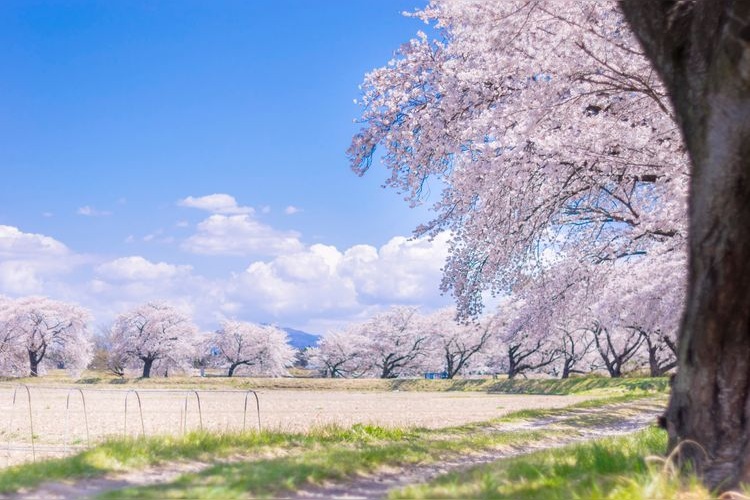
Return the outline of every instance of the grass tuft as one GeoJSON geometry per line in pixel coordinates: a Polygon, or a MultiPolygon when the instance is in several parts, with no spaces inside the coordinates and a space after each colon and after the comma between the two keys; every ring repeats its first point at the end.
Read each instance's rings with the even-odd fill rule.
{"type": "Polygon", "coordinates": [[[560,500],[592,498],[634,500],[661,498],[707,498],[711,496],[694,477],[680,480],[664,473],[664,468],[657,464],[649,464],[644,457],[662,453],[666,446],[666,433],[655,426],[628,436],[604,439],[548,450],[476,467],[466,471],[447,474],[428,484],[409,487],[392,493],[389,498],[398,499],[459,498],[498,499],[541,499],[560,500]]]}

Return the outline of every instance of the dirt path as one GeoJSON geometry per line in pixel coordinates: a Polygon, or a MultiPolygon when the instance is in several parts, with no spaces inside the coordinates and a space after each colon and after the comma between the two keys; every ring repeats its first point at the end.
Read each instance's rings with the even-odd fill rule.
{"type": "Polygon", "coordinates": [[[333,483],[320,487],[311,487],[299,490],[293,494],[280,497],[294,500],[319,498],[332,499],[381,499],[386,497],[390,491],[409,486],[428,482],[447,473],[468,469],[475,466],[540,450],[560,447],[577,442],[608,436],[627,434],[654,424],[658,415],[663,411],[662,405],[651,403],[642,403],[637,405],[629,404],[613,408],[617,411],[629,413],[617,421],[591,427],[580,427],[565,421],[582,417],[602,415],[613,410],[611,406],[597,409],[572,411],[560,416],[491,428],[495,432],[508,432],[543,428],[547,430],[571,430],[570,436],[562,438],[556,437],[539,441],[520,447],[509,446],[499,449],[474,454],[451,457],[436,464],[428,464],[388,470],[368,476],[341,483],[333,483]]]}
{"type": "MultiPolygon", "coordinates": [[[[529,430],[541,430],[570,431],[564,438],[558,434],[521,447],[507,446],[473,454],[444,457],[437,463],[400,467],[383,468],[367,476],[353,478],[343,482],[334,482],[320,486],[310,486],[289,494],[282,494],[279,498],[296,499],[382,499],[392,490],[415,484],[427,482],[441,475],[502,459],[600,437],[626,434],[653,424],[663,408],[662,404],[652,400],[596,408],[571,410],[552,417],[500,424],[484,427],[479,432],[490,433],[529,430]],[[582,425],[587,419],[590,424],[582,425]]],[[[19,492],[12,495],[0,495],[0,499],[14,500],[29,499],[61,500],[91,498],[99,494],[136,486],[145,486],[172,482],[184,474],[199,472],[216,464],[201,462],[182,462],[167,464],[149,469],[110,474],[106,476],[63,483],[47,483],[33,490],[19,492]]],[[[271,457],[257,456],[253,457],[236,457],[230,461],[241,460],[245,461],[262,460],[271,457]]]]}

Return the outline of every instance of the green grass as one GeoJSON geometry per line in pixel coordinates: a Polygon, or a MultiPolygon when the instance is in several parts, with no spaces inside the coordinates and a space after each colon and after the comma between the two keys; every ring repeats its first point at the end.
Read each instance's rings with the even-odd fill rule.
{"type": "Polygon", "coordinates": [[[70,457],[19,465],[0,470],[0,494],[35,486],[45,481],[101,476],[109,472],[132,469],[138,469],[165,462],[211,460],[239,453],[255,453],[273,449],[294,450],[307,450],[331,444],[371,444],[379,442],[408,441],[418,431],[363,425],[355,425],[349,428],[326,426],[315,429],[308,433],[256,432],[218,434],[205,432],[195,432],[182,436],[171,436],[140,438],[115,438],[70,457]]]}
{"type": "MultiPolygon", "coordinates": [[[[617,396],[571,406],[566,409],[521,411],[488,422],[435,430],[386,428],[368,425],[355,425],[346,429],[335,426],[325,426],[306,433],[256,432],[236,434],[214,434],[197,432],[178,437],[120,438],[113,439],[70,457],[20,465],[0,470],[0,494],[36,486],[42,482],[96,476],[119,470],[144,468],[159,463],[175,461],[211,461],[238,454],[248,456],[271,450],[284,450],[289,456],[270,461],[262,467],[282,468],[292,477],[309,477],[315,481],[318,476],[305,472],[309,464],[314,464],[315,474],[334,478],[349,474],[354,470],[367,470],[370,466],[419,461],[430,461],[443,454],[507,445],[518,445],[551,436],[549,431],[498,433],[495,428],[498,424],[514,420],[558,416],[583,408],[617,404],[640,396],[634,394],[627,396],[617,396]],[[338,458],[323,468],[320,460],[326,460],[327,453],[338,458]],[[336,466],[342,455],[346,455],[345,463],[336,466]],[[289,468],[300,470],[299,474],[289,474],[289,468]]],[[[219,468],[243,467],[240,465],[220,465],[219,468]]],[[[260,485],[263,478],[256,478],[260,485]]]]}
{"type": "Polygon", "coordinates": [[[237,377],[229,378],[221,376],[195,377],[180,376],[167,378],[157,377],[148,379],[134,378],[121,378],[101,372],[87,371],[77,380],[71,379],[64,370],[53,370],[44,377],[12,379],[0,377],[0,382],[11,384],[75,385],[75,387],[105,385],[123,385],[129,388],[162,388],[217,389],[259,389],[268,390],[285,389],[308,390],[407,391],[463,391],[558,395],[579,394],[613,394],[635,392],[663,392],[668,390],[668,378],[629,378],[615,379],[591,376],[566,379],[465,379],[443,380],[407,379],[386,380],[382,379],[328,379],[300,377],[296,378],[255,378],[237,377]]]}
{"type": "Polygon", "coordinates": [[[669,388],[669,381],[667,377],[651,378],[622,378],[616,379],[601,377],[590,377],[571,378],[563,380],[559,379],[526,379],[502,380],[488,385],[486,389],[491,392],[496,392],[520,394],[548,394],[553,395],[578,394],[602,392],[615,393],[648,392],[666,392],[669,388]]]}
{"type": "Polygon", "coordinates": [[[628,436],[609,438],[534,453],[473,468],[468,471],[447,474],[426,485],[413,486],[391,493],[391,498],[425,499],[429,498],[526,499],[564,500],[575,499],[616,499],[631,500],[651,498],[705,498],[711,496],[693,479],[681,482],[663,473],[661,464],[657,462],[649,465],[644,457],[661,454],[666,448],[666,433],[656,428],[650,428],[628,436]]]}
{"type": "MultiPolygon", "coordinates": [[[[545,439],[562,439],[574,435],[581,429],[589,426],[612,423],[639,404],[625,405],[626,397],[620,396],[601,401],[600,405],[611,409],[606,414],[594,413],[586,414],[579,404],[564,409],[546,410],[534,413],[533,417],[557,417],[556,424],[565,428],[553,430],[528,430],[499,433],[496,425],[505,419],[438,430],[415,430],[405,433],[397,440],[391,440],[389,435],[378,441],[365,441],[350,440],[346,444],[334,443],[298,454],[260,461],[249,461],[217,464],[197,473],[189,473],[170,483],[153,486],[131,488],[105,494],[101,498],[220,498],[272,497],[286,490],[295,490],[306,484],[319,484],[326,480],[338,480],[374,470],[385,465],[427,464],[436,461],[442,456],[507,447],[517,449],[545,439]]],[[[511,419],[528,418],[529,412],[517,412],[511,419]]],[[[380,428],[370,427],[367,432],[377,434],[380,428]]],[[[652,404],[655,397],[643,404],[652,404]]]]}
{"type": "Polygon", "coordinates": [[[220,464],[192,477],[197,483],[188,487],[184,484],[191,476],[186,476],[177,484],[159,488],[118,491],[117,496],[139,496],[164,497],[173,488],[186,492],[187,497],[204,496],[202,481],[221,482],[220,487],[210,486],[221,497],[231,497],[237,492],[268,493],[324,478],[335,479],[388,464],[394,465],[429,461],[440,455],[503,445],[519,445],[540,439],[552,433],[540,431],[490,434],[481,436],[459,428],[438,431],[422,429],[407,430],[386,428],[369,425],[356,425],[346,429],[333,426],[322,427],[305,434],[267,432],[217,435],[203,432],[195,432],[182,437],[170,437],[112,440],[71,457],[15,466],[0,471],[0,494],[38,486],[41,482],[99,476],[109,472],[141,468],[165,462],[182,461],[211,461],[239,454],[251,457],[246,461],[220,464]],[[264,460],[253,460],[251,456],[282,449],[285,456],[264,460]]]}
{"type": "MultiPolygon", "coordinates": [[[[233,455],[258,456],[265,452],[285,455],[269,460],[219,464],[201,473],[181,479],[184,484],[167,485],[159,489],[138,490],[141,494],[154,496],[177,495],[180,490],[200,496],[218,494],[231,497],[238,491],[251,491],[258,495],[272,494],[276,488],[294,488],[305,482],[340,478],[382,466],[431,461],[442,455],[503,446],[517,446],[553,436],[555,432],[545,431],[502,433],[497,431],[497,425],[514,421],[551,418],[577,426],[593,425],[610,416],[580,414],[582,410],[610,405],[615,413],[620,405],[644,398],[660,402],[666,396],[661,391],[667,385],[634,379],[611,381],[607,379],[573,379],[561,382],[552,380],[510,381],[520,385],[517,389],[545,391],[550,393],[597,391],[598,398],[560,409],[519,411],[491,421],[437,430],[385,428],[360,424],[346,429],[335,426],[322,427],[306,433],[256,432],[237,434],[211,434],[198,432],[179,437],[153,437],[145,439],[115,438],[71,457],[21,465],[0,470],[0,494],[33,487],[45,481],[66,480],[103,475],[109,472],[142,468],[161,463],[179,461],[216,461],[233,455]],[[610,381],[608,385],[599,380],[610,381]]],[[[423,384],[460,382],[458,381],[374,381],[380,383],[395,383],[409,390],[422,390],[423,384]]],[[[495,381],[464,381],[470,382],[499,383],[495,381]]],[[[245,379],[246,383],[265,379],[245,379]]]]}
{"type": "Polygon", "coordinates": [[[414,431],[399,441],[343,443],[332,444],[298,454],[259,461],[246,461],[215,464],[202,472],[185,474],[175,481],[159,485],[124,489],[104,494],[100,498],[226,498],[269,497],[286,490],[294,490],[306,484],[318,484],[326,480],[342,479],[363,472],[373,471],[384,465],[400,465],[429,463],[448,453],[459,453],[503,446],[522,446],[557,433],[554,432],[532,431],[478,435],[458,433],[447,439],[431,431],[414,431]]]}

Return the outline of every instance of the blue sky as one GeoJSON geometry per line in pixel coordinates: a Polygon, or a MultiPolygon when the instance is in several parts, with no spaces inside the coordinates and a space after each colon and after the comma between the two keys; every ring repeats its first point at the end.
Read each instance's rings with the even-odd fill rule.
{"type": "Polygon", "coordinates": [[[397,193],[379,188],[387,173],[378,168],[362,179],[350,172],[344,151],[356,129],[358,86],[367,71],[387,63],[396,48],[425,26],[400,14],[425,3],[417,0],[291,1],[3,1],[0,5],[0,64],[5,70],[0,78],[0,227],[0,292],[8,295],[43,294],[89,306],[99,323],[142,300],[164,299],[188,308],[204,328],[213,328],[222,317],[264,321],[321,331],[367,315],[393,303],[417,303],[429,308],[449,302],[436,291],[445,243],[403,240],[428,215],[424,209],[410,210],[397,193]]]}

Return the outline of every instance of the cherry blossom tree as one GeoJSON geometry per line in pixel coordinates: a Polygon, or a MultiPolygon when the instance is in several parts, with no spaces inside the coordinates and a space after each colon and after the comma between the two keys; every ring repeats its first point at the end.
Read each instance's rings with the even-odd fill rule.
{"type": "Polygon", "coordinates": [[[592,371],[592,363],[588,363],[588,369],[579,368],[581,364],[590,358],[594,345],[594,339],[586,328],[577,328],[570,330],[563,328],[559,328],[558,332],[559,334],[558,349],[561,364],[559,372],[560,378],[565,379],[569,378],[573,374],[583,374],[592,371]]]}
{"type": "Polygon", "coordinates": [[[368,339],[366,346],[366,362],[371,368],[371,374],[383,378],[392,378],[417,373],[421,368],[421,364],[427,356],[428,348],[428,335],[420,323],[420,318],[415,307],[396,306],[383,313],[378,314],[362,325],[361,333],[368,339]]]}
{"type": "Polygon", "coordinates": [[[379,146],[391,176],[387,184],[405,193],[416,204],[423,200],[433,176],[445,187],[434,206],[436,218],[416,230],[419,235],[451,230],[451,252],[442,287],[453,292],[464,312],[480,312],[482,290],[506,293],[520,280],[532,276],[527,269],[546,249],[563,246],[596,263],[629,255],[684,248],[687,163],[666,94],[613,1],[560,2],[548,0],[490,2],[437,0],[415,15],[443,32],[443,40],[431,41],[423,34],[403,46],[392,63],[367,75],[363,87],[362,131],[354,137],[349,153],[354,169],[361,174],[368,170],[379,146]]]}
{"type": "Polygon", "coordinates": [[[659,329],[654,331],[644,332],[646,350],[650,376],[654,377],[658,377],[663,375],[677,366],[677,347],[673,332],[663,332],[659,329]]]}
{"type": "Polygon", "coordinates": [[[24,297],[14,300],[4,299],[0,305],[0,321],[2,325],[2,337],[6,352],[3,356],[3,370],[16,375],[24,364],[26,373],[33,377],[39,376],[45,366],[60,364],[73,371],[79,371],[85,368],[90,361],[93,353],[93,346],[88,334],[87,327],[89,315],[85,310],[75,305],[53,300],[45,297],[24,297]]]}
{"type": "Polygon", "coordinates": [[[594,356],[595,340],[588,327],[592,321],[587,312],[594,299],[588,291],[593,271],[591,262],[586,260],[577,260],[562,252],[555,254],[553,260],[540,270],[533,279],[525,281],[522,286],[515,290],[515,294],[523,298],[528,309],[542,328],[548,328],[548,333],[555,344],[560,359],[549,368],[553,374],[559,374],[561,378],[569,378],[572,373],[585,373],[596,369],[594,356]]]}
{"type": "Polygon", "coordinates": [[[423,322],[424,328],[430,335],[429,343],[432,347],[430,355],[432,363],[441,370],[445,371],[448,379],[452,379],[469,365],[470,361],[487,345],[492,336],[492,318],[469,323],[456,321],[456,312],[454,308],[444,308],[427,316],[423,322]]]}
{"type": "Polygon", "coordinates": [[[217,356],[221,359],[220,364],[228,368],[227,377],[233,376],[238,368],[243,368],[253,375],[281,376],[287,374],[287,368],[293,365],[295,358],[295,350],[289,345],[287,333],[273,325],[262,325],[245,322],[233,321],[224,321],[221,328],[211,337],[211,349],[218,351],[217,356]]]}
{"type": "Polygon", "coordinates": [[[507,374],[508,378],[512,379],[519,375],[540,370],[554,364],[561,357],[554,336],[550,336],[551,326],[548,315],[534,305],[519,297],[512,297],[501,305],[495,319],[499,343],[497,352],[500,361],[499,365],[507,374]]]}
{"type": "Polygon", "coordinates": [[[15,326],[13,319],[13,300],[4,296],[0,296],[0,374],[7,376],[21,376],[28,373],[28,360],[24,355],[21,343],[20,332],[15,326]]]}
{"type": "Polygon", "coordinates": [[[320,339],[317,346],[310,349],[309,354],[310,364],[321,371],[325,377],[337,378],[342,377],[360,377],[370,370],[371,366],[368,366],[366,353],[369,340],[361,333],[362,325],[358,324],[353,324],[342,331],[330,332],[320,339]]]}
{"type": "Polygon", "coordinates": [[[124,377],[127,366],[127,360],[123,354],[115,355],[115,351],[113,351],[112,332],[109,325],[105,326],[103,325],[98,327],[98,331],[93,340],[94,346],[94,355],[88,369],[105,371],[110,373],[119,377],[124,377]]]}
{"type": "Polygon", "coordinates": [[[209,332],[202,332],[197,335],[193,354],[192,365],[199,370],[199,376],[204,377],[206,368],[212,367],[217,364],[216,355],[216,351],[213,344],[213,333],[209,332]]]}
{"type": "Polygon", "coordinates": [[[589,298],[584,307],[585,315],[582,321],[586,324],[594,339],[596,348],[604,367],[612,377],[620,377],[626,364],[634,368],[645,360],[648,364],[652,375],[661,375],[674,366],[674,358],[669,346],[675,347],[674,341],[680,315],[683,308],[685,263],[681,251],[672,255],[668,253],[635,256],[619,261],[600,264],[588,274],[585,284],[586,294],[589,298]]]}
{"type": "Polygon", "coordinates": [[[643,357],[651,376],[662,376],[677,365],[677,352],[676,339],[685,299],[686,284],[682,277],[685,273],[686,265],[682,255],[674,256],[667,254],[640,258],[621,271],[624,275],[616,281],[621,284],[619,297],[622,309],[631,313],[628,319],[631,328],[638,329],[644,338],[643,357]],[[663,277],[659,280],[652,280],[654,267],[658,267],[663,277]]]}
{"type": "Polygon", "coordinates": [[[596,321],[591,328],[596,348],[604,367],[612,378],[620,378],[623,374],[623,370],[627,363],[635,357],[644,341],[644,337],[639,330],[632,328],[619,328],[610,326],[608,327],[596,321]]]}
{"type": "Polygon", "coordinates": [[[164,374],[171,367],[187,368],[191,360],[198,330],[189,317],[166,303],[149,302],[119,315],[111,327],[112,343],[112,359],[125,360],[129,366],[142,366],[142,378],[150,378],[153,369],[159,368],[164,374]]]}

